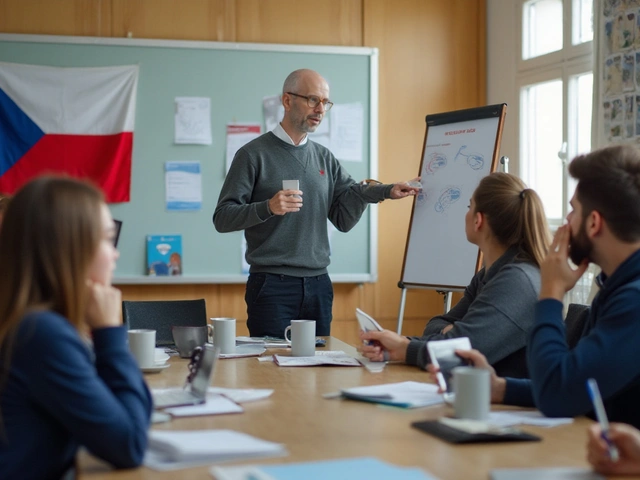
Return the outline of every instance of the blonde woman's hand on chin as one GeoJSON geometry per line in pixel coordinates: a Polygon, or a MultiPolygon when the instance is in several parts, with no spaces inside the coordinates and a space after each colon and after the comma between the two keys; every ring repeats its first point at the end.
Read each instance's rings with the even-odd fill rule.
{"type": "Polygon", "coordinates": [[[92,329],[120,326],[122,324],[121,317],[121,291],[111,285],[104,285],[87,279],[88,298],[86,320],[88,326],[92,329]]]}

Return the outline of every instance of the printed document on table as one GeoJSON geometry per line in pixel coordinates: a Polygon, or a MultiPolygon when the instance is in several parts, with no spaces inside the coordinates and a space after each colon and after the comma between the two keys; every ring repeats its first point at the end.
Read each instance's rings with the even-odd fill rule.
{"type": "Polygon", "coordinates": [[[287,451],[284,445],[263,440],[244,433],[228,430],[201,430],[185,431],[163,430],[150,430],[149,435],[149,445],[144,460],[144,465],[155,470],[173,470],[223,461],[286,455],[287,451]]]}
{"type": "Polygon", "coordinates": [[[411,467],[397,466],[372,457],[363,457],[361,458],[353,458],[289,464],[281,465],[258,465],[214,467],[209,471],[218,480],[246,480],[250,479],[257,480],[347,480],[370,479],[416,480],[438,480],[417,467],[411,467]]]}
{"type": "Polygon", "coordinates": [[[415,408],[441,404],[444,403],[443,396],[438,393],[438,386],[434,384],[409,381],[403,382],[361,387],[348,388],[341,391],[343,397],[350,399],[395,406],[406,408],[415,408]]]}
{"type": "Polygon", "coordinates": [[[208,393],[205,404],[192,405],[175,407],[164,409],[165,412],[170,414],[175,417],[199,416],[206,415],[213,415],[237,413],[241,413],[244,411],[242,407],[227,397],[219,394],[212,393],[208,393]]]}
{"type": "Polygon", "coordinates": [[[334,366],[352,366],[359,367],[362,365],[354,358],[349,356],[342,351],[327,351],[323,352],[316,352],[315,356],[303,357],[297,357],[278,355],[273,355],[274,361],[277,365],[285,367],[294,367],[317,366],[323,365],[334,366]]]}
{"type": "Polygon", "coordinates": [[[569,424],[573,422],[573,418],[569,417],[563,417],[555,418],[545,417],[540,411],[536,410],[521,411],[517,410],[510,410],[506,411],[499,411],[491,412],[489,418],[488,423],[495,425],[504,427],[522,424],[543,427],[553,427],[561,425],[569,424]]]}

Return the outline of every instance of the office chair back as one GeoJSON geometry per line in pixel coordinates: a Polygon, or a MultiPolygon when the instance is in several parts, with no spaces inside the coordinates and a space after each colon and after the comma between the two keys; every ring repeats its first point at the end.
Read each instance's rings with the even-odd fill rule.
{"type": "Polygon", "coordinates": [[[570,349],[574,348],[582,336],[589,317],[590,306],[576,303],[571,303],[568,307],[567,314],[565,318],[566,340],[570,349]]]}
{"type": "Polygon", "coordinates": [[[129,329],[151,329],[156,330],[156,342],[158,346],[170,345],[174,343],[171,330],[171,326],[198,326],[207,325],[206,303],[204,299],[195,300],[153,301],[122,301],[123,320],[129,329]]]}

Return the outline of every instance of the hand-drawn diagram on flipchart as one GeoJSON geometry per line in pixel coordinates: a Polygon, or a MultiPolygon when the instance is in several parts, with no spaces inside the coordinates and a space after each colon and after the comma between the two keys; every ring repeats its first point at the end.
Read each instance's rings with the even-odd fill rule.
{"type": "Polygon", "coordinates": [[[451,119],[447,120],[445,113],[427,117],[427,128],[420,171],[422,192],[417,195],[414,205],[405,254],[402,282],[411,284],[452,286],[465,287],[475,272],[478,256],[478,248],[467,241],[465,230],[465,217],[472,194],[481,179],[495,169],[505,105],[497,105],[463,111],[451,112],[451,119]],[[438,121],[429,124],[430,117],[437,117],[438,121]]]}

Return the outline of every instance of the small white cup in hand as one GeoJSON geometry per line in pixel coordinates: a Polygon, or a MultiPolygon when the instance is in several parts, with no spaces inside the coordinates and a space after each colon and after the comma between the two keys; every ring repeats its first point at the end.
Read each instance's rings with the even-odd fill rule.
{"type": "Polygon", "coordinates": [[[291,355],[295,357],[315,356],[315,335],[316,329],[315,320],[291,320],[291,325],[286,328],[284,332],[284,338],[287,343],[291,345],[291,355]],[[290,330],[291,334],[291,339],[287,338],[287,334],[290,330]]]}
{"type": "Polygon", "coordinates": [[[155,366],[155,355],[156,331],[147,329],[134,329],[128,331],[129,348],[135,359],[138,365],[142,369],[147,368],[151,368],[155,366]]]}
{"type": "MultiPolygon", "coordinates": [[[[299,190],[299,180],[283,180],[282,182],[283,186],[283,190],[299,190]]],[[[297,198],[301,198],[300,195],[292,195],[297,198]]]]}
{"type": "Polygon", "coordinates": [[[454,404],[455,416],[459,418],[473,420],[485,421],[489,419],[491,390],[490,381],[490,373],[486,369],[463,366],[452,369],[453,377],[453,386],[455,395],[454,404]]]}

